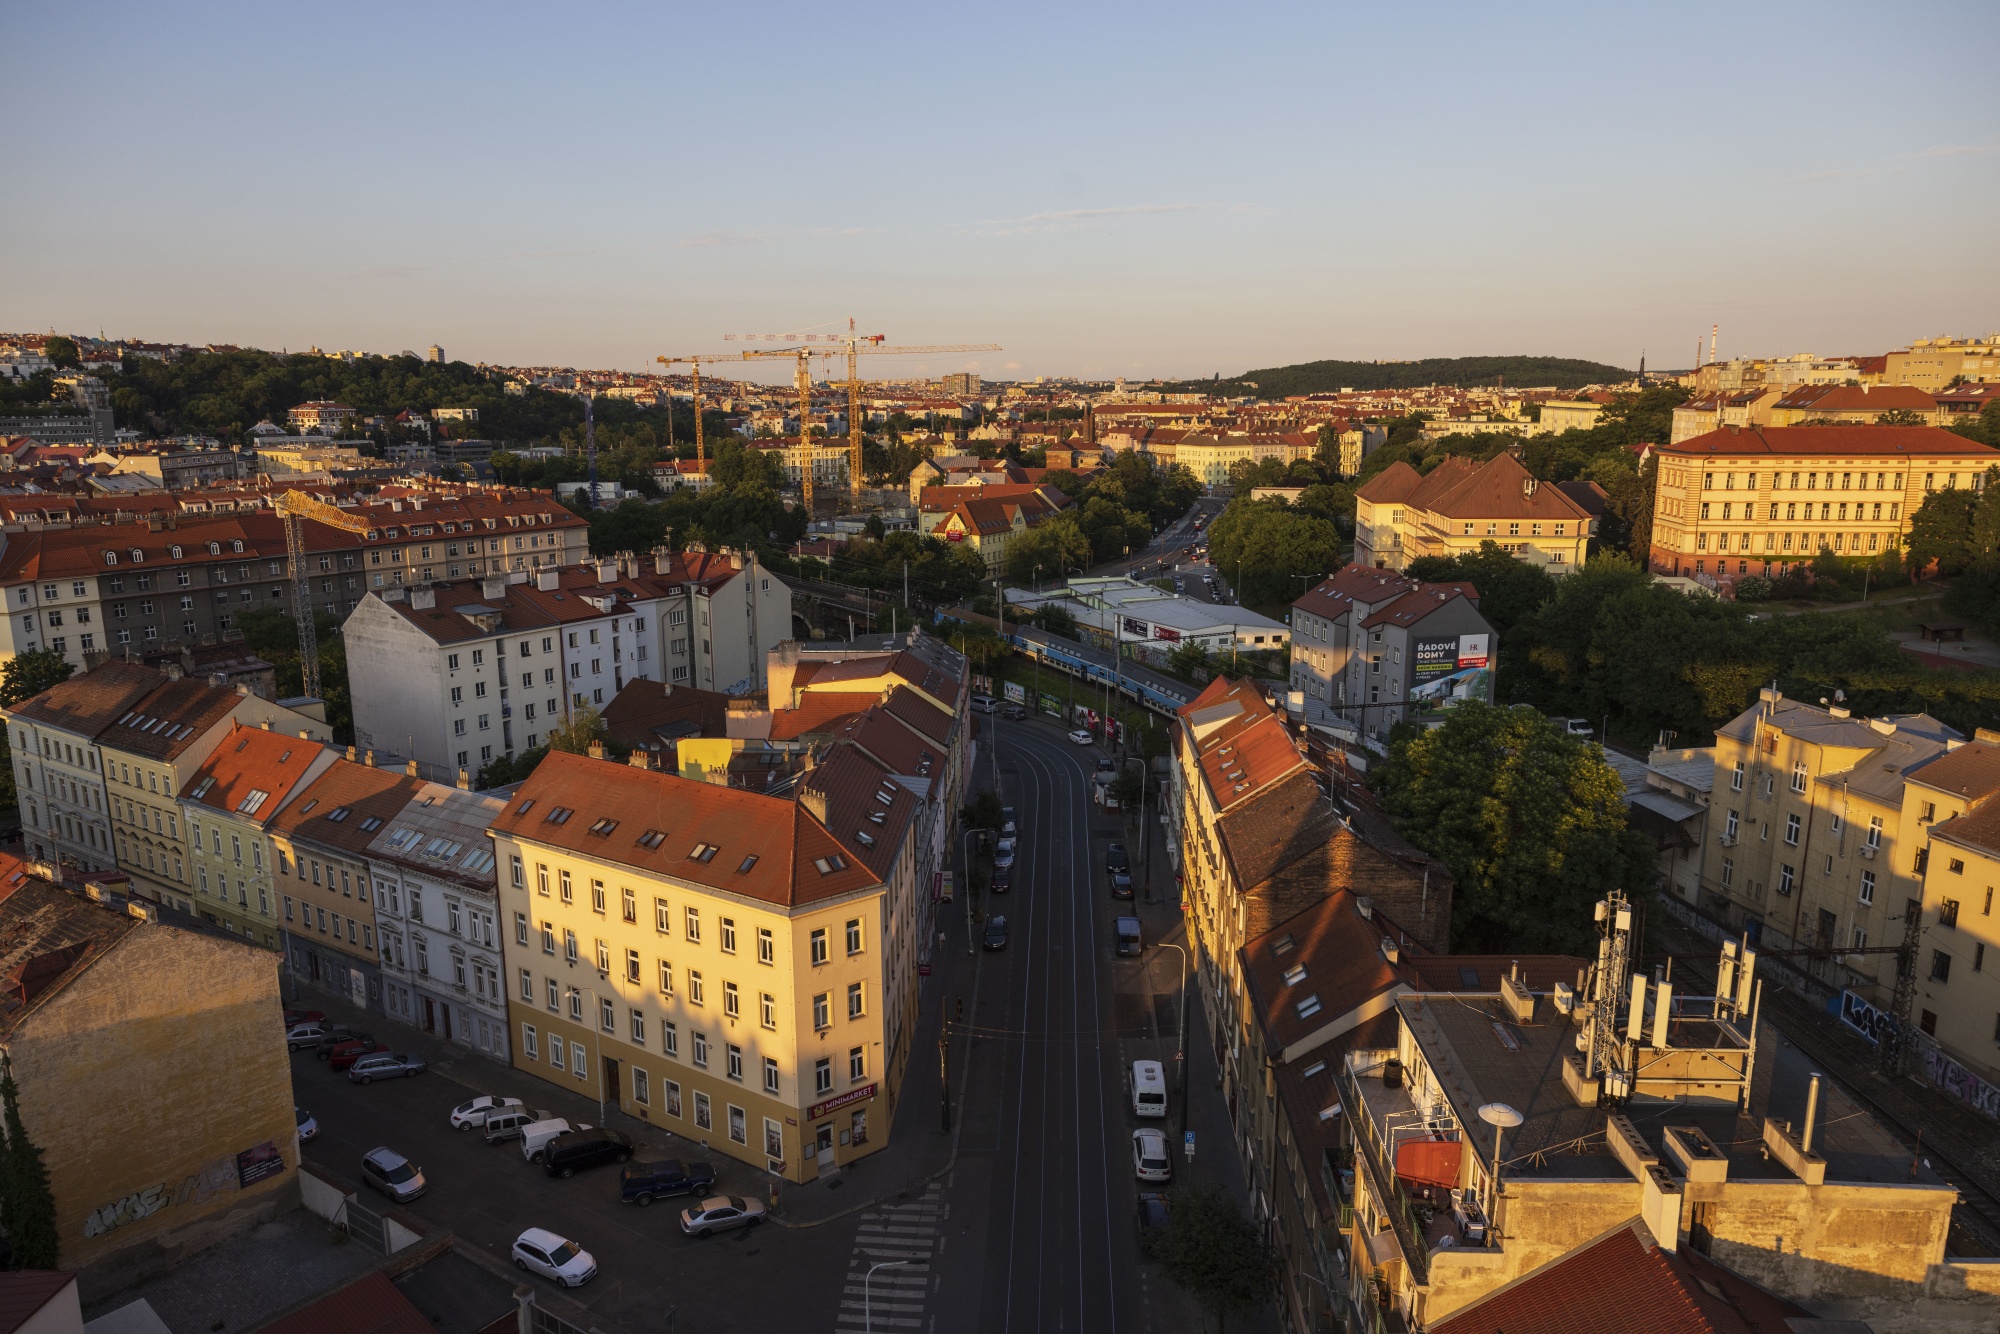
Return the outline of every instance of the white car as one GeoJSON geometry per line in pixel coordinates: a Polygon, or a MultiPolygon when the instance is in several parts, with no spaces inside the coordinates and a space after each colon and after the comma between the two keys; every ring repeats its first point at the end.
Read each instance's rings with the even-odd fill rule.
{"type": "Polygon", "coordinates": [[[489,1095],[482,1095],[454,1108],[449,1121],[453,1127],[462,1131],[484,1126],[489,1115],[511,1109],[517,1109],[523,1106],[522,1099],[489,1095]]]}
{"type": "Polygon", "coordinates": [[[1086,746],[1094,744],[1095,738],[1089,730],[1084,728],[1078,728],[1068,732],[1068,739],[1074,744],[1086,746]]]}
{"type": "Polygon", "coordinates": [[[1001,838],[996,847],[994,865],[996,869],[1011,867],[1015,862],[1018,840],[1014,837],[1010,836],[1001,838]]]}
{"type": "Polygon", "coordinates": [[[540,1275],[566,1287],[579,1287],[597,1274],[597,1266],[593,1256],[573,1242],[545,1229],[529,1228],[518,1237],[512,1248],[512,1257],[517,1267],[540,1275]]]}
{"type": "Polygon", "coordinates": [[[1132,1131],[1132,1155],[1137,1180],[1151,1182],[1167,1182],[1171,1180],[1172,1170],[1166,1136],[1161,1130],[1148,1128],[1132,1131]]]}
{"type": "Polygon", "coordinates": [[[298,1137],[301,1143],[315,1139],[320,1131],[316,1120],[310,1112],[303,1108],[295,1106],[295,1113],[298,1137]]]}

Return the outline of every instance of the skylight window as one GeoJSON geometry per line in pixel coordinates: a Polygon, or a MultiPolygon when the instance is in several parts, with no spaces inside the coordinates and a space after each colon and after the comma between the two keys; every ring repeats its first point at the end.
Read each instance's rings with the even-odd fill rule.
{"type": "Polygon", "coordinates": [[[255,814],[268,799],[270,794],[266,791],[259,789],[252,789],[237,808],[238,812],[248,814],[255,814]]]}
{"type": "Polygon", "coordinates": [[[881,825],[885,823],[885,812],[877,811],[869,814],[868,818],[873,824],[881,825]]]}
{"type": "Polygon", "coordinates": [[[759,854],[752,853],[746,856],[737,869],[737,874],[747,874],[755,865],[759,859],[759,854]]]}
{"type": "Polygon", "coordinates": [[[527,814],[535,804],[535,799],[530,798],[525,800],[517,807],[516,814],[521,815],[527,814]]]}
{"type": "Polygon", "coordinates": [[[1291,932],[1287,932],[1276,940],[1271,947],[1273,955],[1280,955],[1294,948],[1297,942],[1291,932]]]}
{"type": "Polygon", "coordinates": [[[865,847],[873,847],[876,841],[873,836],[864,831],[857,831],[855,836],[865,847]]]}
{"type": "Polygon", "coordinates": [[[815,859],[814,866],[821,875],[828,875],[846,869],[847,865],[842,856],[836,852],[827,857],[815,859]]]}
{"type": "Polygon", "coordinates": [[[1292,967],[1283,974],[1283,979],[1288,986],[1295,986],[1306,978],[1307,972],[1303,964],[1292,967]]]}
{"type": "Polygon", "coordinates": [[[384,822],[380,817],[368,816],[362,821],[360,827],[364,831],[372,831],[380,828],[384,822]]]}
{"type": "Polygon", "coordinates": [[[300,808],[300,814],[303,815],[309,814],[318,804],[318,800],[314,798],[306,801],[300,808]]]}
{"type": "Polygon", "coordinates": [[[482,873],[491,869],[495,861],[494,855],[490,849],[477,848],[464,859],[462,864],[465,870],[475,873],[482,873]]]}
{"type": "Polygon", "coordinates": [[[1461,984],[1469,988],[1478,989],[1481,981],[1479,970],[1475,967],[1461,966],[1458,971],[1461,984]]]}
{"type": "Polygon", "coordinates": [[[1308,1018],[1318,1013],[1321,1008],[1321,1002],[1316,993],[1298,1002],[1295,1007],[1299,1018],[1308,1018]]]}
{"type": "Polygon", "coordinates": [[[351,812],[351,807],[341,806],[328,813],[325,818],[331,822],[343,822],[351,812]]]}
{"type": "Polygon", "coordinates": [[[603,817],[594,822],[588,829],[588,833],[601,837],[608,837],[617,827],[620,821],[607,817],[603,817]]]}
{"type": "Polygon", "coordinates": [[[718,846],[701,842],[695,845],[688,858],[705,864],[712,861],[719,850],[718,846]]]}
{"type": "Polygon", "coordinates": [[[190,794],[193,798],[198,799],[204,796],[211,788],[216,780],[212,775],[203,778],[190,794]]]}
{"type": "Polygon", "coordinates": [[[636,839],[637,844],[650,850],[657,850],[662,844],[666,836],[666,832],[655,829],[648,829],[636,839]]]}
{"type": "Polygon", "coordinates": [[[1325,1071],[1327,1063],[1323,1060],[1316,1060],[1301,1071],[1301,1078],[1311,1078],[1325,1071]]]}
{"type": "Polygon", "coordinates": [[[574,813],[572,808],[556,806],[551,808],[545,819],[548,823],[563,825],[574,813]]]}

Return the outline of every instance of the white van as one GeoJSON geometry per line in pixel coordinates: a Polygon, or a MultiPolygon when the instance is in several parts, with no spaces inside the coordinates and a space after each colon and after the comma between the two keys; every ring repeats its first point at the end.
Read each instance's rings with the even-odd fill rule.
{"type": "Polygon", "coordinates": [[[530,1122],[519,1129],[523,1156],[529,1163],[540,1163],[547,1143],[556,1136],[574,1130],[591,1129],[587,1124],[572,1125],[564,1118],[552,1118],[530,1122]]]}
{"type": "Polygon", "coordinates": [[[1168,1114],[1167,1101],[1167,1088],[1161,1062],[1143,1059],[1133,1063],[1131,1071],[1131,1089],[1134,1114],[1141,1117],[1164,1117],[1168,1114]]]}

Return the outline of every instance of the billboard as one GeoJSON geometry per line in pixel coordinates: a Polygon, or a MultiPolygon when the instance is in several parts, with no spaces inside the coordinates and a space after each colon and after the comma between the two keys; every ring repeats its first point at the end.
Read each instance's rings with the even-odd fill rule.
{"type": "Polygon", "coordinates": [[[1161,625],[1153,625],[1153,637],[1158,640],[1177,644],[1181,639],[1181,633],[1176,629],[1161,625]]]}
{"type": "Polygon", "coordinates": [[[1149,627],[1146,621],[1125,616],[1122,620],[1124,634],[1143,640],[1149,637],[1149,627]]]}
{"type": "Polygon", "coordinates": [[[1482,633],[1445,638],[1416,639],[1413,646],[1413,680],[1419,685],[1456,672],[1489,667],[1490,635],[1482,633]]]}
{"type": "Polygon", "coordinates": [[[1020,683],[1009,681],[1003,683],[1004,697],[1010,702],[1018,704],[1025,704],[1027,696],[1026,686],[1020,683]]]}

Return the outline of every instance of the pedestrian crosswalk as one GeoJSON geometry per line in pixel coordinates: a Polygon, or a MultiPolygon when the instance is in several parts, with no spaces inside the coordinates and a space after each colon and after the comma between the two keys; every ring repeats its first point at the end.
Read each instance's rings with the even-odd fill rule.
{"type": "Polygon", "coordinates": [[[947,1207],[941,1185],[933,1182],[921,1196],[902,1203],[874,1208],[863,1214],[852,1250],[836,1323],[836,1334],[860,1334],[864,1331],[927,1331],[926,1303],[932,1289],[932,1263],[940,1248],[947,1207]]]}

